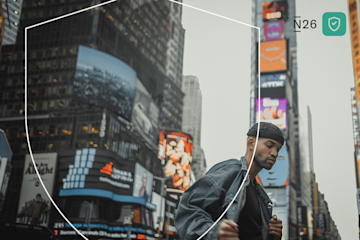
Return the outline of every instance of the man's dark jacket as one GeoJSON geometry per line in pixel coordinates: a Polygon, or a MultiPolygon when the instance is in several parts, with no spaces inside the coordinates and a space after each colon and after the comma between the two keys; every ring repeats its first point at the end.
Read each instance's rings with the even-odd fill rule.
{"type": "MultiPolygon", "coordinates": [[[[183,194],[175,214],[175,226],[182,240],[195,240],[208,230],[228,206],[236,194],[247,172],[247,162],[245,157],[241,157],[240,161],[236,159],[232,159],[219,163],[214,166],[201,178],[197,181],[188,189],[183,194]]],[[[272,203],[267,194],[258,183],[254,181],[259,196],[263,218],[262,231],[264,240],[274,240],[274,237],[268,234],[268,224],[272,214],[272,203]]],[[[251,182],[248,176],[237,197],[222,219],[231,219],[238,223],[239,215],[245,204],[246,196],[246,187],[251,182]]],[[[220,225],[220,221],[201,239],[208,240],[214,240],[218,239],[218,230],[220,225]]]]}

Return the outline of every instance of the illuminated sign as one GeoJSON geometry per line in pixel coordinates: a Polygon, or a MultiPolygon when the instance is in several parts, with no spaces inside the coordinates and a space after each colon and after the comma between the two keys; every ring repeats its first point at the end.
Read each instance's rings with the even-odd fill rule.
{"type": "Polygon", "coordinates": [[[259,98],[261,99],[256,99],[256,123],[259,122],[259,111],[260,113],[260,118],[262,122],[269,122],[277,126],[281,129],[286,129],[287,127],[287,118],[286,116],[287,112],[287,108],[286,99],[279,99],[263,98],[259,98]],[[260,110],[258,107],[260,102],[260,110]]]}
{"type": "Polygon", "coordinates": [[[193,148],[192,137],[189,135],[182,132],[163,130],[162,129],[160,133],[159,150],[159,157],[165,167],[165,176],[173,178],[167,182],[168,192],[172,192],[183,193],[190,185],[191,164],[192,160],[193,148]]]}
{"type": "Polygon", "coordinates": [[[260,78],[260,84],[261,88],[270,88],[281,87],[285,87],[286,75],[287,74],[270,74],[266,75],[262,75],[260,78]]]}
{"type": "Polygon", "coordinates": [[[263,5],[263,21],[268,21],[274,19],[286,19],[287,17],[287,1],[277,1],[275,2],[264,2],[263,5]]]}
{"type": "Polygon", "coordinates": [[[287,69],[287,46],[285,38],[284,40],[280,40],[263,42],[260,43],[260,72],[262,73],[267,72],[282,71],[286,71],[287,69]]]}
{"type": "Polygon", "coordinates": [[[282,20],[278,21],[266,22],[264,24],[264,35],[265,41],[279,40],[284,38],[284,21],[282,20]]]}

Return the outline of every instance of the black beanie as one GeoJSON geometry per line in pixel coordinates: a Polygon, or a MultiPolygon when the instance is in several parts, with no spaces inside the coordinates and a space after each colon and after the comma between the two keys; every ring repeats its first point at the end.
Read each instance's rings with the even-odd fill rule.
{"type": "MultiPolygon", "coordinates": [[[[282,133],[280,129],[275,125],[271,123],[265,122],[260,122],[260,128],[259,137],[267,138],[272,139],[277,141],[283,145],[284,143],[284,138],[282,133]]],[[[257,134],[258,124],[257,122],[256,124],[252,126],[249,130],[247,134],[247,136],[252,136],[256,137],[257,134]]]]}

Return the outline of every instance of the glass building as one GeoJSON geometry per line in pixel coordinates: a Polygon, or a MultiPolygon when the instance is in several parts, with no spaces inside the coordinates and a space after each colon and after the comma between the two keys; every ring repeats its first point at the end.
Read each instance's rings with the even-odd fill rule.
{"type": "MultiPolygon", "coordinates": [[[[132,233],[139,239],[153,237],[158,226],[164,227],[164,217],[159,221],[155,216],[165,216],[165,208],[174,211],[173,202],[169,201],[160,206],[152,195],[156,194],[161,200],[161,179],[164,175],[161,163],[158,159],[158,136],[160,125],[181,129],[183,93],[167,75],[167,46],[170,36],[169,28],[170,2],[162,1],[126,0],[99,7],[53,22],[33,28],[28,31],[28,42],[24,43],[24,33],[18,32],[16,44],[3,46],[0,62],[1,95],[0,108],[0,128],[4,129],[14,153],[11,176],[3,209],[0,213],[0,219],[15,222],[29,223],[38,217],[38,224],[49,227],[57,235],[73,239],[72,230],[53,207],[42,209],[39,216],[26,216],[26,210],[35,195],[23,202],[25,174],[30,168],[24,121],[24,112],[27,107],[29,134],[32,152],[36,154],[57,154],[53,161],[58,172],[53,177],[53,197],[67,217],[82,230],[102,234],[106,238],[123,238],[127,237],[126,219],[131,216],[132,233]],[[143,92],[152,104],[152,112],[147,111],[137,101],[139,83],[143,88],[143,92]],[[27,85],[27,106],[25,106],[24,58],[24,44],[28,46],[27,85]],[[138,121],[139,129],[133,121],[138,121]]],[[[19,29],[88,7],[90,2],[81,0],[23,1],[19,29]]],[[[49,206],[45,196],[33,200],[49,206]]],[[[169,231],[170,239],[176,239],[176,233],[169,231]]],[[[89,239],[99,239],[95,235],[89,239]]],[[[45,172],[52,168],[44,167],[45,172]]],[[[40,166],[51,166],[44,163],[40,166]]]]}

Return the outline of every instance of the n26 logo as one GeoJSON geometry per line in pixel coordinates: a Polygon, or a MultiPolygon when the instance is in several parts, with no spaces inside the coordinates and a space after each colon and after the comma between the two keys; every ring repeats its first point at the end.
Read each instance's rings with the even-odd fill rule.
{"type": "MultiPolygon", "coordinates": [[[[302,19],[297,20],[295,19],[294,22],[294,28],[295,32],[300,32],[302,28],[303,29],[315,29],[317,26],[316,20],[306,20],[308,19],[300,20],[302,19]]],[[[301,18],[300,17],[300,16],[296,16],[295,18],[301,18]]]]}

